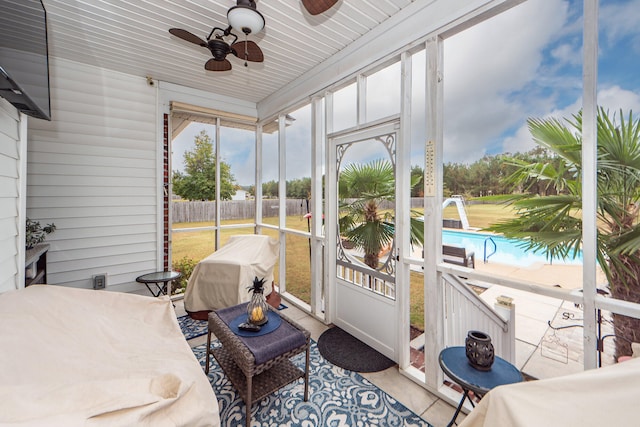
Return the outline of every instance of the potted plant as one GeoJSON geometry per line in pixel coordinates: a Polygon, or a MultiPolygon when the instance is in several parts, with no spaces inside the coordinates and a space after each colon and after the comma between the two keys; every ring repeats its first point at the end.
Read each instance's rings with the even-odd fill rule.
{"type": "Polygon", "coordinates": [[[34,221],[28,218],[27,217],[26,224],[26,248],[31,249],[37,245],[45,240],[47,234],[54,232],[56,228],[55,224],[51,223],[44,227],[42,227],[38,221],[34,221]]]}

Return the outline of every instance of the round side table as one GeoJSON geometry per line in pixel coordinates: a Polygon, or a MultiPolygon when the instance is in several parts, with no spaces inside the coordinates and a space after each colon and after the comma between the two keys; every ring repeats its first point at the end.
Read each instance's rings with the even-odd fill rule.
{"type": "Polygon", "coordinates": [[[167,286],[168,282],[179,279],[182,275],[182,273],[174,271],[162,271],[142,275],[136,278],[136,282],[142,283],[146,286],[154,297],[157,297],[162,294],[167,295],[167,286]],[[149,285],[154,283],[158,291],[156,293],[149,285]]]}
{"type": "Polygon", "coordinates": [[[523,377],[519,370],[510,363],[500,357],[496,356],[490,370],[486,371],[479,370],[471,366],[466,356],[465,347],[448,347],[441,351],[439,357],[439,363],[444,373],[453,381],[461,387],[463,391],[463,395],[453,417],[447,427],[452,426],[460,412],[466,398],[468,399],[472,406],[475,406],[469,394],[470,390],[481,398],[494,387],[523,381],[523,377]]]}

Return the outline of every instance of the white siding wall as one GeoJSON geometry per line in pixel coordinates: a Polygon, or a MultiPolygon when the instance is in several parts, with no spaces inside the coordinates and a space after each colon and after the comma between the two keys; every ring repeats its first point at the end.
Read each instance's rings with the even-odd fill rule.
{"type": "Polygon", "coordinates": [[[21,232],[22,217],[20,203],[20,196],[22,192],[24,176],[20,161],[24,148],[21,143],[21,139],[26,128],[21,122],[20,116],[16,109],[4,99],[0,97],[0,293],[18,288],[22,286],[24,266],[19,267],[24,261],[24,239],[21,232]]]}
{"type": "Polygon", "coordinates": [[[155,271],[163,263],[159,258],[159,213],[161,169],[158,156],[163,152],[159,144],[156,88],[148,85],[146,79],[52,57],[50,64],[51,78],[52,121],[29,120],[27,210],[28,216],[44,223],[54,222],[58,229],[46,239],[52,245],[48,258],[48,283],[91,288],[93,275],[107,273],[107,286],[112,290],[130,290],[139,288],[134,278],[145,272],[155,271]]]}

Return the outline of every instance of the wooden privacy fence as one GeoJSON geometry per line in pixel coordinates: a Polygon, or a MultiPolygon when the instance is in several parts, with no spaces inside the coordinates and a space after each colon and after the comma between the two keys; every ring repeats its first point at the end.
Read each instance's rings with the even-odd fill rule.
{"type": "MultiPolygon", "coordinates": [[[[207,222],[215,220],[216,205],[215,201],[181,201],[172,203],[173,223],[193,222],[207,222]]],[[[231,200],[220,202],[220,209],[221,220],[236,219],[255,219],[255,200],[231,200]]],[[[306,202],[304,199],[286,199],[286,211],[288,215],[298,215],[302,216],[307,213],[306,202]]],[[[275,199],[264,199],[262,203],[263,217],[277,217],[279,209],[279,200],[275,199]]]]}
{"type": "MultiPolygon", "coordinates": [[[[216,201],[174,201],[172,204],[173,223],[208,222],[215,220],[216,205],[216,201]]],[[[255,219],[255,200],[231,200],[221,202],[220,207],[221,220],[242,219],[255,219]]],[[[307,201],[304,199],[286,199],[286,216],[304,216],[307,212],[307,201]]],[[[279,210],[279,199],[262,199],[262,206],[263,217],[277,217],[279,210]]],[[[423,198],[412,198],[411,203],[411,208],[419,208],[423,207],[423,198]]],[[[386,209],[391,208],[391,206],[381,206],[382,209],[386,209]]]]}

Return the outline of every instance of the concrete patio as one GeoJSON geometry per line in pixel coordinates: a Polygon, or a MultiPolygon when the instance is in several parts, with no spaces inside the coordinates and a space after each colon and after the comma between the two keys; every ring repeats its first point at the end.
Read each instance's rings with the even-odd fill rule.
{"type": "MultiPolygon", "coordinates": [[[[543,379],[583,371],[582,310],[571,302],[504,287],[499,285],[487,285],[486,290],[479,296],[492,306],[498,296],[507,296],[512,298],[516,308],[516,366],[524,373],[534,378],[543,379]],[[555,328],[564,328],[554,330],[548,322],[555,328]]],[[[481,272],[522,279],[537,283],[580,291],[582,280],[582,267],[574,265],[561,265],[539,264],[527,268],[487,263],[478,263],[475,268],[481,272]]],[[[608,338],[605,342],[605,352],[602,357],[602,366],[614,363],[613,354],[613,340],[608,338]]],[[[614,333],[611,324],[605,320],[602,325],[602,336],[614,333]]],[[[604,275],[599,272],[598,279],[599,284],[605,283],[604,275]]],[[[608,313],[603,313],[603,318],[608,319],[608,313]]]]}

